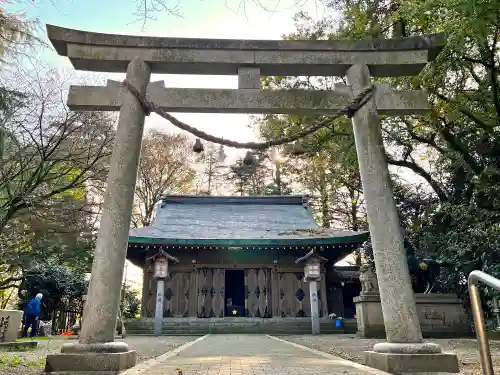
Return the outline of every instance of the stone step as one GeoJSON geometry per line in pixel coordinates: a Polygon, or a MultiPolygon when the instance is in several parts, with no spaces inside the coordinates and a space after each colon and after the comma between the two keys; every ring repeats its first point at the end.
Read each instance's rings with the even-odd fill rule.
{"type": "MultiPolygon", "coordinates": [[[[218,323],[208,322],[185,323],[179,322],[163,322],[163,326],[190,327],[196,327],[219,326],[258,326],[281,327],[310,327],[312,322],[306,322],[290,324],[280,323],[271,323],[239,322],[216,322],[218,323]]],[[[154,321],[138,321],[136,322],[132,321],[128,321],[125,323],[127,327],[144,326],[154,326],[154,321]]],[[[319,326],[335,326],[334,322],[322,322],[319,326]]]]}
{"type": "MultiPolygon", "coordinates": [[[[182,328],[164,327],[162,330],[162,334],[167,335],[187,334],[194,335],[212,333],[257,333],[280,334],[307,334],[311,333],[311,327],[290,329],[289,327],[278,329],[271,329],[268,327],[261,327],[257,328],[253,327],[207,327],[203,329],[188,329],[182,328]]],[[[148,328],[144,327],[133,329],[127,328],[127,334],[133,335],[142,334],[152,335],[154,332],[154,327],[148,328]]],[[[330,328],[321,330],[322,333],[341,334],[345,332],[344,330],[330,328]]]]}
{"type": "MultiPolygon", "coordinates": [[[[166,335],[189,334],[196,335],[210,333],[258,333],[281,334],[309,334],[311,331],[311,321],[307,318],[272,318],[268,319],[254,318],[229,318],[213,318],[209,319],[187,318],[165,318],[163,322],[162,332],[166,335]]],[[[144,318],[140,319],[133,319],[125,321],[125,326],[128,333],[132,335],[137,334],[146,334],[150,335],[154,333],[154,319],[150,318],[144,318]]],[[[337,327],[333,320],[323,318],[320,322],[320,329],[322,333],[355,333],[356,322],[345,321],[346,327],[337,327]]]]}
{"type": "MultiPolygon", "coordinates": [[[[232,332],[222,331],[205,331],[201,332],[169,331],[163,331],[162,334],[164,336],[201,336],[207,334],[259,334],[282,335],[306,335],[311,334],[311,330],[303,330],[291,332],[289,331],[284,331],[268,332],[270,331],[262,332],[255,331],[253,332],[240,332],[236,331],[232,332]]],[[[137,332],[129,332],[128,335],[135,336],[153,336],[155,332],[151,331],[141,331],[137,332]]],[[[339,332],[335,332],[321,331],[321,334],[344,334],[344,331],[339,332]]]]}

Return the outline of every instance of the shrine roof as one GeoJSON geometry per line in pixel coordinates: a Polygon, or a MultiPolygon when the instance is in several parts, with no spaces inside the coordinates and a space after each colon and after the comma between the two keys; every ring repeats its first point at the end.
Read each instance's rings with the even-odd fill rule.
{"type": "Polygon", "coordinates": [[[227,246],[250,245],[258,246],[265,245],[318,245],[363,243],[368,237],[369,233],[320,228],[313,218],[312,212],[305,196],[168,196],[163,199],[157,207],[156,215],[150,226],[130,230],[129,244],[164,245],[223,245],[227,246]]]}

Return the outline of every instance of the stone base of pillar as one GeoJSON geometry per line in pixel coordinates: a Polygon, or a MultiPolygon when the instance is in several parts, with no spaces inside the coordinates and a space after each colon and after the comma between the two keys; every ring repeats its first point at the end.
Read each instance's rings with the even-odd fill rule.
{"type": "Polygon", "coordinates": [[[78,343],[69,343],[62,346],[61,353],[48,355],[46,361],[45,372],[48,373],[84,375],[85,374],[93,374],[106,375],[117,374],[136,365],[136,350],[128,350],[128,345],[123,342],[112,342],[110,343],[84,344],[78,343]]]}
{"type": "Polygon", "coordinates": [[[365,365],[373,368],[393,374],[427,374],[450,373],[459,373],[459,369],[458,358],[456,354],[443,352],[441,348],[438,344],[428,343],[414,343],[410,344],[398,343],[379,343],[374,346],[373,351],[365,351],[365,365]]]}

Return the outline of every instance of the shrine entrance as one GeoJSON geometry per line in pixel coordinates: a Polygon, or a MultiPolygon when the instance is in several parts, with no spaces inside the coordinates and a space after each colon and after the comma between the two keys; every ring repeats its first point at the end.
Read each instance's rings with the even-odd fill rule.
{"type": "Polygon", "coordinates": [[[230,316],[237,317],[245,316],[245,277],[243,269],[231,269],[225,271],[225,316],[228,317],[230,316]]]}

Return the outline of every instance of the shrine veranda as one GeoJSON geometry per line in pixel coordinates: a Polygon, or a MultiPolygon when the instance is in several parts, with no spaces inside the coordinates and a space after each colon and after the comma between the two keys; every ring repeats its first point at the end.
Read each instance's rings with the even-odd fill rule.
{"type": "MultiPolygon", "coordinates": [[[[241,276],[247,298],[240,310],[241,298],[231,311],[251,315],[307,315],[307,309],[302,305],[307,293],[296,274],[299,264],[291,265],[292,254],[305,262],[304,271],[314,269],[315,279],[310,279],[312,332],[319,333],[319,313],[328,311],[325,297],[327,274],[321,282],[319,265],[334,261],[341,246],[356,247],[362,242],[357,234],[349,234],[340,240],[334,235],[324,238],[268,237],[264,238],[229,236],[223,240],[217,232],[184,239],[168,237],[162,242],[153,235],[130,236],[130,224],[145,118],[151,108],[144,100],[154,104],[156,112],[177,112],[226,113],[293,113],[319,115],[335,115],[370,87],[372,94],[359,108],[350,112],[377,274],[381,310],[377,314],[385,332],[386,342],[376,344],[366,355],[365,362],[368,366],[394,373],[407,372],[458,372],[457,355],[443,352],[439,345],[424,341],[407,264],[403,254],[403,238],[392,190],[387,160],[382,139],[380,115],[393,116],[424,113],[430,110],[426,92],[419,91],[397,91],[386,85],[373,85],[372,77],[414,76],[433,60],[446,44],[442,34],[393,39],[352,41],[189,39],[102,34],[47,25],[49,39],[58,53],[68,58],[77,70],[126,73],[126,82],[108,81],[107,86],[70,86],[67,105],[74,111],[91,110],[120,112],[107,183],[79,342],[64,344],[60,354],[48,354],[46,372],[116,372],[135,365],[135,353],[126,343],[114,341],[124,264],[128,250],[129,258],[139,263],[147,259],[149,251],[175,251],[178,258],[171,267],[172,277],[161,290],[167,293],[166,314],[194,316],[220,315],[227,302],[220,292],[223,284],[228,289],[227,275],[239,268],[243,275],[233,275],[241,289],[241,276]],[[336,85],[334,90],[261,90],[260,76],[284,76],[341,76],[347,78],[347,85],[336,85]],[[163,81],[150,82],[151,74],[238,75],[238,89],[167,88],[163,81]]],[[[290,223],[285,233],[298,229],[290,223]]],[[[161,334],[161,326],[155,325],[155,333],[161,334]]]]}

